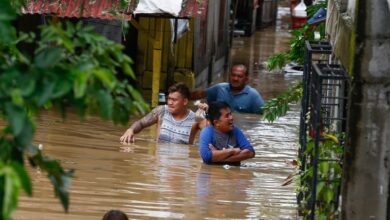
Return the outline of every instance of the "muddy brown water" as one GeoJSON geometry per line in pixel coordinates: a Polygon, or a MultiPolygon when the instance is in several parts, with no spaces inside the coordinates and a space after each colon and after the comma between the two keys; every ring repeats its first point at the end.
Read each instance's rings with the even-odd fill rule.
{"type": "MultiPolygon", "coordinates": [[[[39,126],[33,143],[42,144],[44,153],[50,157],[58,159],[66,169],[76,169],[70,190],[70,207],[68,213],[64,213],[58,199],[54,197],[53,189],[45,173],[35,169],[29,169],[33,184],[33,197],[22,196],[17,210],[14,215],[15,220],[54,219],[101,219],[105,212],[111,209],[120,209],[133,219],[297,219],[296,196],[293,185],[281,186],[284,179],[296,169],[288,163],[296,158],[298,145],[299,107],[294,105],[286,116],[271,124],[263,120],[260,116],[247,114],[234,114],[236,124],[243,130],[256,150],[256,157],[243,163],[241,167],[214,166],[204,165],[200,159],[196,145],[159,144],[154,141],[155,133],[155,126],[146,129],[136,136],[136,143],[124,146],[119,143],[119,138],[127,127],[117,126],[92,116],[82,121],[74,114],[70,113],[65,121],[54,111],[43,112],[37,122],[39,126]]],[[[291,76],[277,72],[265,73],[263,63],[268,55],[285,49],[290,35],[279,25],[258,31],[250,38],[235,38],[232,53],[232,61],[248,64],[251,74],[251,85],[260,90],[266,100],[276,96],[286,89],[290,84],[299,80],[301,76],[291,76]]]]}

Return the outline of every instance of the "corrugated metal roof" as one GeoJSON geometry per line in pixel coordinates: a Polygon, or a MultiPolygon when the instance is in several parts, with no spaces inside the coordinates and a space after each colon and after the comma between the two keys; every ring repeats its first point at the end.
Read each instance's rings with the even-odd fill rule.
{"type": "Polygon", "coordinates": [[[181,17],[203,17],[207,16],[207,12],[208,0],[184,0],[183,3],[183,8],[180,14],[181,17]]]}
{"type": "MultiPolygon", "coordinates": [[[[129,4],[121,7],[120,0],[27,0],[27,6],[23,9],[23,13],[38,14],[49,14],[60,17],[67,17],[86,18],[88,17],[104,19],[114,19],[123,18],[127,20],[131,20],[131,15],[140,0],[129,0],[129,4]]],[[[183,4],[181,12],[179,14],[180,17],[199,17],[207,15],[207,0],[183,0],[183,4]]],[[[151,14],[155,16],[160,16],[157,14],[151,14]]]]}
{"type": "Polygon", "coordinates": [[[88,17],[106,19],[117,19],[118,17],[122,17],[126,19],[130,19],[131,17],[129,13],[122,13],[123,11],[120,6],[120,0],[27,0],[27,7],[23,11],[24,13],[39,14],[49,14],[61,17],[75,17],[79,18],[81,17],[85,18],[88,17]]]}

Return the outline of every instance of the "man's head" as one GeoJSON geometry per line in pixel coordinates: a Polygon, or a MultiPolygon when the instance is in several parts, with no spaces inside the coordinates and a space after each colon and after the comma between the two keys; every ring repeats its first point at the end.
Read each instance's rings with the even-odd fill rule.
{"type": "Polygon", "coordinates": [[[186,111],[189,100],[190,95],[190,91],[188,87],[183,83],[177,83],[169,87],[168,92],[168,102],[167,100],[169,111],[173,114],[175,114],[186,111]]]}
{"type": "Polygon", "coordinates": [[[104,215],[102,220],[128,220],[128,219],[127,215],[123,212],[119,210],[111,210],[109,211],[104,215]]]}
{"type": "Polygon", "coordinates": [[[229,105],[225,102],[213,102],[209,105],[207,117],[211,124],[218,130],[225,133],[231,131],[233,128],[233,116],[229,105]]]}
{"type": "Polygon", "coordinates": [[[241,91],[245,86],[248,80],[248,76],[247,69],[244,65],[240,64],[238,64],[232,66],[229,77],[229,81],[231,89],[237,91],[241,91]]]}

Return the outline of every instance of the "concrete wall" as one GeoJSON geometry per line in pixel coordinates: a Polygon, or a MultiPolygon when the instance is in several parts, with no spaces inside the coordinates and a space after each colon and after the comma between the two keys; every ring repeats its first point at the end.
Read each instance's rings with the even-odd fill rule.
{"type": "Polygon", "coordinates": [[[334,54],[349,71],[353,63],[352,62],[351,57],[353,53],[353,47],[351,39],[353,31],[353,19],[352,15],[347,13],[347,2],[340,0],[328,0],[328,6],[327,8],[328,12],[326,24],[326,31],[332,44],[334,54]]]}
{"type": "MultiPolygon", "coordinates": [[[[339,18],[328,18],[329,29],[332,42],[336,45],[335,54],[348,69],[352,78],[351,83],[350,100],[348,119],[348,139],[345,151],[344,174],[342,192],[342,219],[390,219],[390,203],[389,198],[390,186],[389,182],[390,178],[390,13],[389,0],[350,0],[343,1],[345,12],[330,10],[330,17],[335,16],[339,18]],[[346,22],[342,17],[347,17],[352,22],[350,26],[345,26],[346,22]]],[[[329,0],[329,5],[337,5],[337,0],[329,0]]]]}

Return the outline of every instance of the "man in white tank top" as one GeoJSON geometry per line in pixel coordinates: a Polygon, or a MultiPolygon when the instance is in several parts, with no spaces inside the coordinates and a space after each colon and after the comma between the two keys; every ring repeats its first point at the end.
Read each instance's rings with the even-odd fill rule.
{"type": "MultiPolygon", "coordinates": [[[[177,83],[168,88],[168,94],[167,105],[162,105],[158,106],[145,116],[131,125],[129,129],[124,133],[120,139],[121,143],[127,144],[135,141],[135,134],[139,133],[143,129],[157,123],[157,135],[156,139],[160,142],[166,142],[182,144],[193,144],[197,131],[204,126],[204,121],[198,122],[195,121],[195,113],[191,110],[188,107],[190,92],[189,88],[183,83],[177,83]]],[[[201,104],[197,106],[203,109],[207,109],[207,104],[201,104]]]]}

